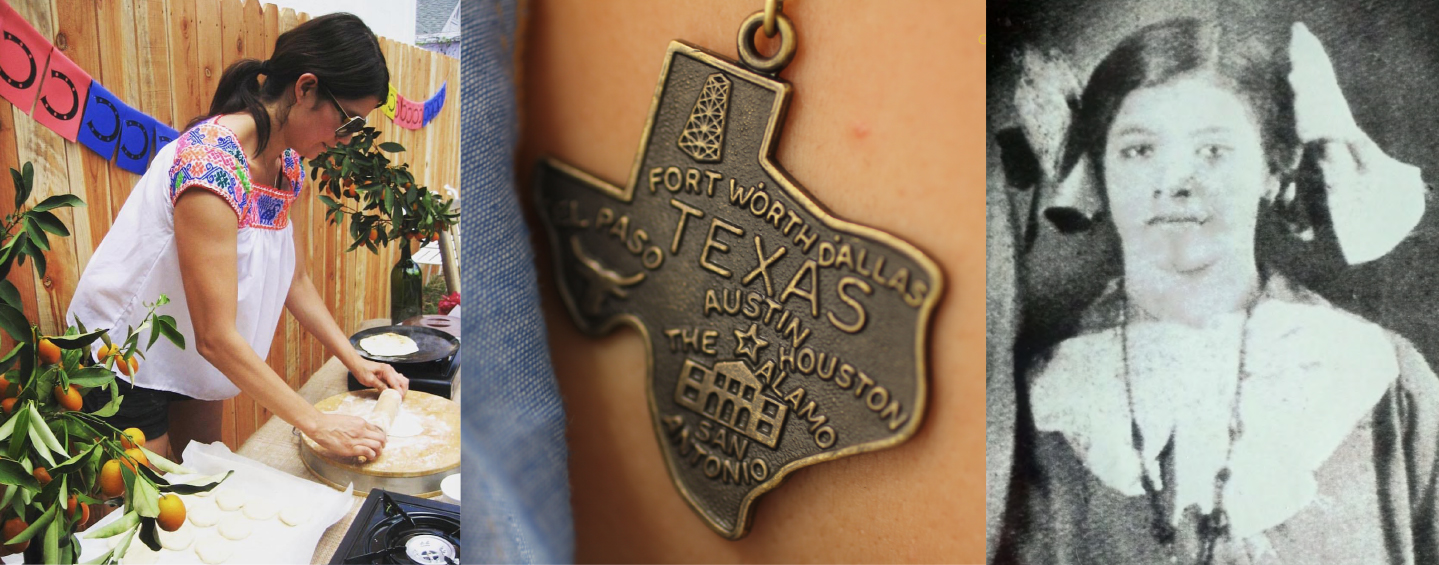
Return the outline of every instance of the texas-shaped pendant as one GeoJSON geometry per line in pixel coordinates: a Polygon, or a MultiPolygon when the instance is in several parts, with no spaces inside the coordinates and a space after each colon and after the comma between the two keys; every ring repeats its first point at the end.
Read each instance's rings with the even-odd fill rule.
{"type": "Polygon", "coordinates": [[[780,14],[781,52],[767,60],[756,55],[751,41],[765,13],[759,12],[740,26],[741,64],[681,41],[670,43],[640,148],[627,184],[616,186],[556,160],[542,160],[535,174],[535,199],[551,245],[559,291],[577,326],[588,335],[601,336],[619,324],[631,324],[644,336],[648,353],[648,404],[661,453],[677,490],[710,527],[726,538],[739,539],[748,533],[756,499],[801,467],[896,445],[910,438],[921,424],[926,406],[928,326],[943,287],[938,265],[914,247],[886,232],[835,218],[772,159],[793,87],[774,77],[794,53],[794,27],[780,14]]]}

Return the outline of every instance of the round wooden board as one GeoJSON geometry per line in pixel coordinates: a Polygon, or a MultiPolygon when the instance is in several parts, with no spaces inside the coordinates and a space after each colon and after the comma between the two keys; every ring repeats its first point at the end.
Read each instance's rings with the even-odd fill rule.
{"type": "MultiPolygon", "coordinates": [[[[460,413],[458,405],[450,400],[428,393],[412,390],[407,392],[402,405],[404,410],[414,415],[424,425],[424,432],[414,437],[390,437],[383,452],[377,460],[360,463],[354,458],[336,457],[327,453],[306,435],[301,435],[305,447],[333,466],[367,475],[385,477],[421,477],[457,468],[461,459],[460,413]]],[[[352,391],[323,399],[315,405],[318,410],[360,416],[368,415],[377,401],[377,390],[352,391]]]]}

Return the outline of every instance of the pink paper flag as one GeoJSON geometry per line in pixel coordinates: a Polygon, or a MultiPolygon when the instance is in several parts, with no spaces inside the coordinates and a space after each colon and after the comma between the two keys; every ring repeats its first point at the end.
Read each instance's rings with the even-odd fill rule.
{"type": "Polygon", "coordinates": [[[88,93],[92,83],[92,78],[61,52],[55,49],[50,58],[49,69],[41,86],[39,98],[33,116],[36,121],[48,127],[69,141],[76,141],[78,132],[84,113],[84,105],[88,98],[88,93]]]}
{"type": "Polygon", "coordinates": [[[419,103],[407,99],[399,95],[397,109],[394,123],[399,126],[407,129],[416,130],[421,128],[423,124],[423,106],[419,103]]]}
{"type": "Polygon", "coordinates": [[[3,32],[0,36],[0,95],[28,115],[36,98],[53,46],[8,4],[0,4],[0,19],[3,23],[3,32]]]}

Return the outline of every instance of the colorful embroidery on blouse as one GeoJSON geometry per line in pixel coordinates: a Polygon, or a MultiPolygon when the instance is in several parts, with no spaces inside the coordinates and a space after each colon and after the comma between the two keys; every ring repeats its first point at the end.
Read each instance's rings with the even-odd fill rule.
{"type": "Polygon", "coordinates": [[[186,132],[177,143],[176,157],[171,169],[171,203],[188,187],[200,186],[225,198],[237,215],[240,228],[282,229],[288,225],[288,211],[303,187],[303,175],[300,156],[289,148],[282,155],[282,176],[288,181],[289,191],[252,182],[248,174],[248,161],[232,131],[210,120],[186,132]]]}

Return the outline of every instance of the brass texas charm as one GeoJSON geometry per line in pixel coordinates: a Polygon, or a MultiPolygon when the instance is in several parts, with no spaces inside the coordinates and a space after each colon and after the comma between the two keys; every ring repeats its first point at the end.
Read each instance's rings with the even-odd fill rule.
{"type": "Polygon", "coordinates": [[[553,159],[538,164],[535,197],[552,246],[561,295],[579,328],[598,337],[622,322],[634,325],[645,338],[649,355],[648,402],[661,451],[678,491],[712,528],[730,540],[747,534],[755,500],[800,467],[902,443],[918,430],[926,405],[927,330],[943,284],[936,264],[912,246],[885,232],[837,219],[810,198],[772,158],[791,92],[790,85],[680,41],[670,45],[636,162],[626,185],[617,187],[553,159]]]}

